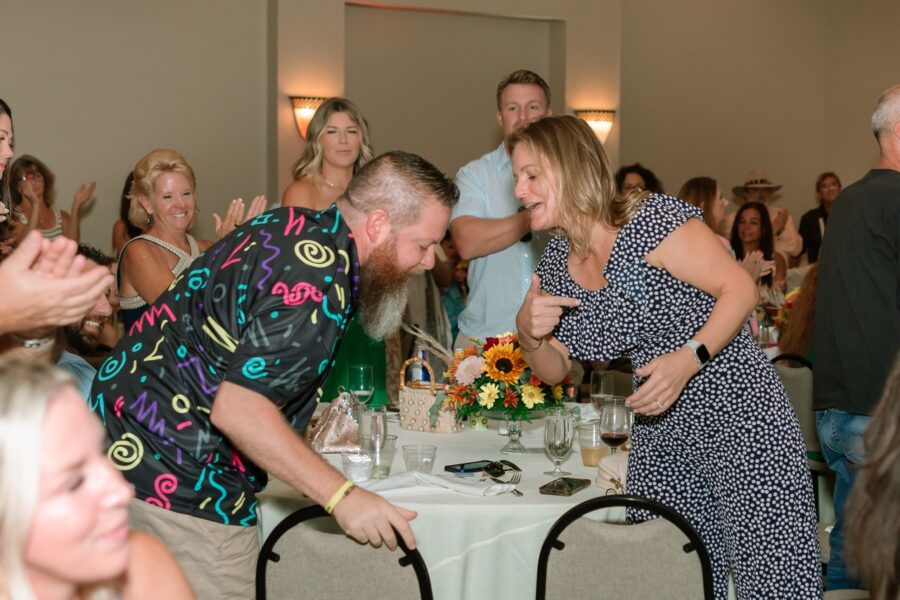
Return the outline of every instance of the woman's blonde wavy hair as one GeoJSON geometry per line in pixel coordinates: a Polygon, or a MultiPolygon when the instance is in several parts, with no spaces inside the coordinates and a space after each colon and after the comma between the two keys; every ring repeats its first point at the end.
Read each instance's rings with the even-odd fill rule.
{"type": "Polygon", "coordinates": [[[623,196],[617,194],[614,178],[604,149],[589,126],[582,119],[565,115],[542,118],[510,138],[511,151],[519,144],[524,144],[536,159],[556,176],[557,188],[554,192],[558,202],[558,232],[568,238],[571,249],[581,258],[589,256],[592,228],[598,224],[608,228],[619,228],[631,220],[647,196],[648,192],[637,192],[623,196]]]}
{"type": "Polygon", "coordinates": [[[38,501],[43,424],[49,401],[65,387],[74,387],[74,381],[64,372],[49,365],[9,360],[0,360],[0,533],[0,598],[8,597],[18,600],[33,600],[35,596],[29,581],[24,556],[33,515],[38,501]]]}
{"type": "Polygon", "coordinates": [[[374,154],[370,138],[367,122],[355,104],[347,99],[336,97],[328,99],[320,105],[314,114],[307,129],[307,145],[294,167],[293,174],[295,180],[320,174],[324,152],[322,147],[321,138],[325,131],[329,118],[335,113],[346,113],[359,129],[360,141],[360,151],[353,167],[353,175],[366,163],[373,158],[374,154]]]}
{"type": "Polygon", "coordinates": [[[151,219],[136,196],[143,196],[149,198],[152,193],[154,183],[159,176],[168,172],[177,172],[182,174],[189,180],[192,191],[196,193],[196,179],[193,169],[183,156],[174,150],[168,149],[156,149],[143,156],[134,167],[133,173],[134,177],[129,195],[130,203],[128,218],[131,223],[143,231],[147,231],[151,225],[151,219]]]}

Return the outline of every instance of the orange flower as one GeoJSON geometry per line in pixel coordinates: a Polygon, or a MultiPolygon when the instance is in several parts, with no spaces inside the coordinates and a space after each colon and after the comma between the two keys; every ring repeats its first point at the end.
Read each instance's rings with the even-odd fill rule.
{"type": "Polygon", "coordinates": [[[518,405],[519,399],[518,393],[514,390],[508,387],[507,387],[505,391],[503,405],[506,408],[514,408],[518,405]]]}
{"type": "Polygon", "coordinates": [[[455,379],[456,370],[461,362],[466,358],[470,356],[478,356],[478,350],[477,346],[469,346],[460,350],[455,353],[453,362],[444,374],[449,381],[454,381],[455,379]]]}

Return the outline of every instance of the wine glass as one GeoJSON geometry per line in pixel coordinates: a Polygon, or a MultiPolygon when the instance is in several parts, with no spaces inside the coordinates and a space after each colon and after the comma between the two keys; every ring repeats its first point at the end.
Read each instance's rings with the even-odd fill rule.
{"type": "Polygon", "coordinates": [[[625,401],[625,397],[614,396],[604,400],[601,410],[600,417],[601,439],[610,449],[610,454],[615,454],[620,446],[628,440],[631,426],[630,410],[625,401]]]}
{"type": "Polygon", "coordinates": [[[612,372],[603,370],[596,370],[591,372],[590,381],[590,396],[592,404],[598,413],[602,409],[602,405],[605,399],[612,397],[614,394],[614,380],[612,372]]]}
{"type": "Polygon", "coordinates": [[[349,375],[349,391],[361,405],[366,405],[370,400],[374,392],[374,381],[373,366],[366,364],[354,364],[350,366],[349,375]]]}
{"type": "Polygon", "coordinates": [[[571,475],[571,473],[562,471],[560,465],[570,455],[575,435],[575,422],[572,412],[564,408],[550,410],[545,416],[544,431],[544,439],[546,452],[553,462],[555,467],[553,471],[546,472],[542,474],[554,476],[564,476],[571,475]]]}

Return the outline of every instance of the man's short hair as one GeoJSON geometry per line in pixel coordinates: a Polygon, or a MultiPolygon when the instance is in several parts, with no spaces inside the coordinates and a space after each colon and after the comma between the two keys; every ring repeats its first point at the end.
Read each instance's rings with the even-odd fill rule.
{"type": "Polygon", "coordinates": [[[452,208],[458,199],[459,191],[455,183],[429,162],[418,155],[402,151],[390,151],[377,157],[362,167],[352,179],[343,197],[352,208],[366,214],[379,207],[386,211],[395,227],[403,227],[420,221],[422,203],[427,198],[432,198],[448,208],[452,208]]]}
{"type": "Polygon", "coordinates": [[[880,135],[885,132],[889,132],[892,128],[900,119],[900,84],[890,87],[882,93],[874,109],[871,120],[873,132],[876,139],[880,142],[880,135]]]}
{"type": "Polygon", "coordinates": [[[550,104],[551,96],[550,88],[542,77],[530,70],[521,69],[513,72],[508,75],[501,80],[497,87],[496,99],[498,109],[501,109],[501,96],[506,87],[513,84],[530,85],[535,85],[541,88],[544,92],[547,108],[550,104]]]}
{"type": "Polygon", "coordinates": [[[114,261],[114,259],[91,245],[82,242],[78,247],[78,254],[99,265],[108,267],[112,265],[114,261]]]}

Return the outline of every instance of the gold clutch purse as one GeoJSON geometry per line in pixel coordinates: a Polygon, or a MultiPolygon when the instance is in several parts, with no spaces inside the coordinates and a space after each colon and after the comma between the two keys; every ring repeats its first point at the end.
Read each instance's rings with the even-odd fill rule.
{"type": "Polygon", "coordinates": [[[325,410],[319,418],[314,430],[310,444],[313,449],[320,454],[360,451],[359,436],[359,405],[352,396],[342,388],[340,394],[325,410]]]}

